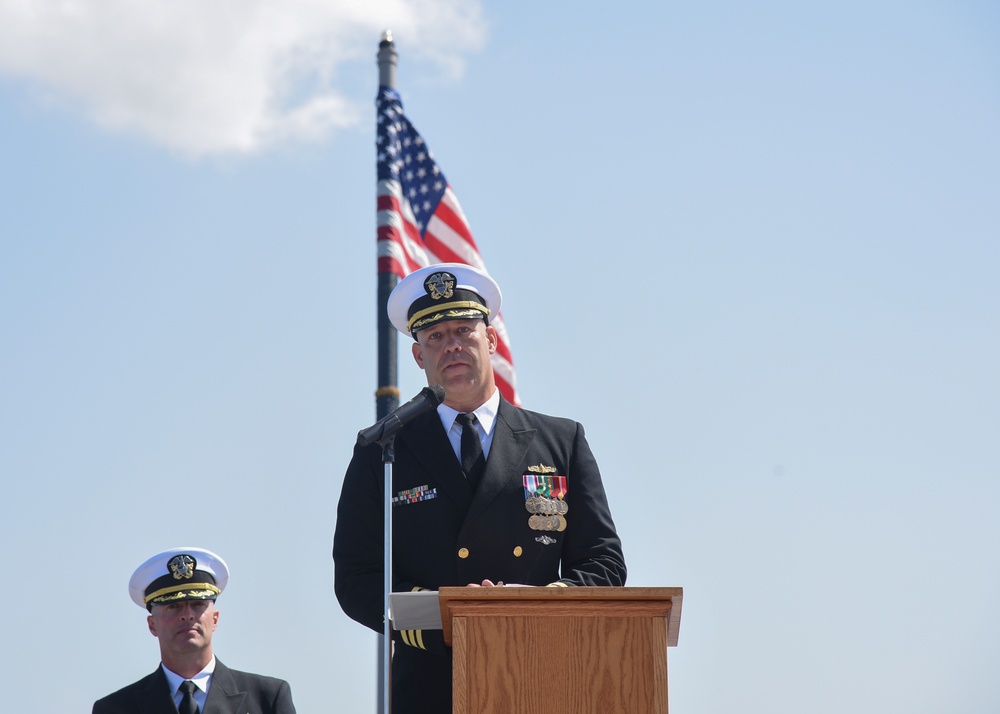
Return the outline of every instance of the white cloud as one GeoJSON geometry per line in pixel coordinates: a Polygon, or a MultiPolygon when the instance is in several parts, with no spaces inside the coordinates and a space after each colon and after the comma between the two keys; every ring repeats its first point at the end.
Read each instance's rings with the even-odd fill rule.
{"type": "Polygon", "coordinates": [[[340,67],[360,59],[369,61],[373,95],[377,76],[374,59],[381,31],[390,27],[408,57],[434,62],[447,74],[460,75],[465,55],[482,47],[487,33],[479,0],[0,0],[0,75],[27,81],[40,95],[82,113],[106,129],[138,135],[192,156],[259,151],[281,141],[315,141],[335,130],[354,125],[372,109],[370,98],[360,105],[338,89],[335,81],[340,67]]]}

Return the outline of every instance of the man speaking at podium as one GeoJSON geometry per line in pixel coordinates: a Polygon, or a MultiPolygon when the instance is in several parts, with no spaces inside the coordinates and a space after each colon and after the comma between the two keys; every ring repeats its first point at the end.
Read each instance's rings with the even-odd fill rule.
{"type": "MultiPolygon", "coordinates": [[[[627,569],[597,464],[579,423],[518,408],[503,399],[495,384],[490,358],[497,346],[497,334],[489,320],[501,310],[501,290],[490,276],[467,265],[447,263],[422,268],[401,280],[388,298],[388,316],[400,333],[413,336],[412,354],[430,384],[444,387],[443,403],[403,423],[395,435],[392,494],[393,534],[392,591],[436,590],[447,586],[510,584],[545,586],[624,586],[627,569]]],[[[380,445],[358,443],[343,482],[333,546],[336,595],[346,615],[379,633],[383,633],[384,469],[380,445]]],[[[393,631],[392,714],[451,714],[452,660],[440,630],[393,631]]]]}

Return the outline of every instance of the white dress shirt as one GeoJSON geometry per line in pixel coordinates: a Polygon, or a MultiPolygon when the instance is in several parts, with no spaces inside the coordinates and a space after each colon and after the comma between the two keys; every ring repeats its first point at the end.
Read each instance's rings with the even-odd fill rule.
{"type": "MultiPolygon", "coordinates": [[[[191,679],[196,686],[193,696],[201,712],[204,712],[207,694],[215,667],[216,661],[214,656],[205,668],[191,679]]],[[[184,693],[179,689],[181,684],[187,680],[169,669],[161,663],[162,668],[166,676],[173,698],[175,706],[179,708],[184,693]]]]}
{"type": "MultiPolygon", "coordinates": [[[[472,412],[476,417],[477,422],[476,427],[482,444],[484,459],[488,457],[500,400],[500,391],[495,389],[492,396],[482,405],[472,412]]],[[[460,412],[442,403],[436,408],[457,459],[461,464],[461,440],[462,426],[455,420],[460,412]]]]}

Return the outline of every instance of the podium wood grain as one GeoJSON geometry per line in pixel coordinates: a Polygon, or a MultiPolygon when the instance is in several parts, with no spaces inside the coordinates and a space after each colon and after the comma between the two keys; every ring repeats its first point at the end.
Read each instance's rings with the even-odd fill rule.
{"type": "Polygon", "coordinates": [[[667,714],[667,646],[676,645],[682,594],[681,588],[578,588],[441,588],[440,596],[445,638],[453,647],[453,713],[458,714],[667,714]]]}

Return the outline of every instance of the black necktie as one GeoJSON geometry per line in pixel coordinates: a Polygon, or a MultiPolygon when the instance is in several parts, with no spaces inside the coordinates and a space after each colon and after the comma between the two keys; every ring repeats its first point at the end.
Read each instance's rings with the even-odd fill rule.
{"type": "Polygon", "coordinates": [[[476,418],[474,414],[468,413],[459,413],[456,420],[462,425],[461,448],[462,467],[471,486],[475,490],[485,465],[485,458],[482,449],[482,445],[476,425],[476,418]]]}
{"type": "Polygon", "coordinates": [[[194,682],[188,680],[181,683],[179,688],[183,693],[183,697],[179,709],[179,714],[198,714],[199,710],[193,695],[196,688],[194,682]]]}

